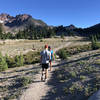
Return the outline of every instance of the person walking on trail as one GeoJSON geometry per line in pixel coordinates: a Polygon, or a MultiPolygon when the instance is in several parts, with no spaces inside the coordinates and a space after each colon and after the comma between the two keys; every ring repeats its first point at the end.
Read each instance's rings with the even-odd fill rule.
{"type": "Polygon", "coordinates": [[[41,81],[44,81],[42,80],[46,81],[48,76],[48,71],[49,65],[50,55],[51,57],[50,53],[51,54],[48,50],[48,45],[45,45],[44,49],[45,48],[41,53],[40,52],[41,57],[42,71],[41,81]],[[42,77],[45,75],[45,78],[42,77]]]}
{"type": "Polygon", "coordinates": [[[52,51],[50,46],[48,46],[48,50],[49,50],[51,54],[49,64],[50,62],[50,72],[52,69],[52,62],[54,58],[54,56],[53,49],[52,51]]]}

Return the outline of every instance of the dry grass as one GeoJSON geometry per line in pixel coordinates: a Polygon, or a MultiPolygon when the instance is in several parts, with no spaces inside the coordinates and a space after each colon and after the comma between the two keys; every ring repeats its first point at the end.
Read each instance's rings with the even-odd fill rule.
{"type": "MultiPolygon", "coordinates": [[[[25,53],[29,51],[33,51],[32,50],[34,44],[34,49],[37,50],[43,49],[44,45],[46,44],[50,45],[53,49],[57,48],[61,46],[66,46],[66,44],[70,41],[74,41],[71,46],[75,45],[76,43],[77,45],[82,44],[80,45],[85,44],[89,42],[81,41],[79,41],[83,39],[80,37],[67,37],[64,39],[59,38],[43,39],[42,41],[40,40],[7,40],[3,42],[4,43],[0,45],[0,50],[4,56],[6,53],[11,56],[14,56],[21,53],[25,53]]],[[[21,92],[18,92],[17,88],[14,86],[12,85],[16,85],[16,79],[24,76],[31,78],[33,77],[33,82],[34,80],[34,76],[40,68],[39,69],[39,65],[28,65],[30,66],[26,66],[15,68],[10,69],[4,72],[1,72],[0,75],[0,80],[1,78],[0,83],[1,83],[0,88],[0,96],[2,97],[6,97],[6,96],[10,97],[10,95],[15,96],[15,93],[16,95],[20,95],[16,93],[20,93],[21,92]],[[15,92],[13,91],[14,89],[15,91],[15,92]]],[[[21,90],[23,90],[22,88],[21,90]]]]}
{"type": "Polygon", "coordinates": [[[12,56],[21,53],[19,52],[24,53],[32,50],[34,44],[34,48],[37,50],[42,49],[45,44],[46,44],[50,45],[54,48],[62,44],[61,39],[52,40],[50,39],[46,39],[44,40],[42,41],[44,42],[40,42],[40,40],[21,40],[17,41],[15,40],[14,42],[14,39],[11,43],[11,41],[1,45],[0,48],[0,50],[4,56],[7,52],[7,54],[12,56]]]}
{"type": "MultiPolygon", "coordinates": [[[[0,45],[0,50],[4,56],[7,52],[7,54],[13,56],[17,54],[24,53],[25,53],[32,50],[33,47],[33,45],[35,50],[39,50],[43,48],[45,44],[47,44],[51,46],[52,48],[56,48],[61,45],[65,45],[65,44],[68,39],[69,38],[65,38],[64,42],[61,38],[52,38],[50,39],[43,39],[41,43],[41,40],[10,40],[0,41],[1,42],[2,42],[4,43],[0,45]]],[[[74,37],[73,39],[75,39],[74,37]]]]}
{"type": "MultiPolygon", "coordinates": [[[[43,39],[42,38],[42,43],[41,40],[10,40],[0,41],[1,42],[2,42],[4,43],[0,45],[0,51],[1,51],[3,55],[7,54],[11,56],[14,56],[21,53],[27,53],[28,51],[32,51],[33,45],[35,50],[39,50],[43,49],[45,44],[47,44],[51,46],[52,48],[56,48],[60,46],[65,46],[65,44],[69,41],[77,41],[78,39],[78,45],[82,43],[79,43],[83,41],[79,41],[83,39],[82,37],[67,37],[64,39],[62,39],[58,37],[58,38],[43,39]]],[[[84,42],[85,44],[87,43],[85,42],[84,42]]],[[[77,46],[77,43],[76,44],[77,46]]]]}

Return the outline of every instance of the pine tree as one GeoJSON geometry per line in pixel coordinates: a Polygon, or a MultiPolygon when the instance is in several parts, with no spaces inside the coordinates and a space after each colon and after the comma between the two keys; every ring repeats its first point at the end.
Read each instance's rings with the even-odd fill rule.
{"type": "Polygon", "coordinates": [[[94,36],[92,34],[92,38],[91,41],[93,45],[95,42],[94,36]]]}
{"type": "Polygon", "coordinates": [[[62,33],[61,36],[62,39],[64,39],[64,33],[62,33]]]}
{"type": "Polygon", "coordinates": [[[100,44],[97,39],[97,38],[96,34],[95,36],[92,36],[91,44],[93,44],[91,46],[93,50],[99,49],[100,48],[100,44]]]}
{"type": "Polygon", "coordinates": [[[19,63],[20,66],[23,66],[24,64],[24,58],[22,54],[20,54],[19,59],[20,62],[19,63]]]}
{"type": "Polygon", "coordinates": [[[5,59],[0,52],[0,71],[4,71],[4,70],[8,69],[8,66],[5,59]]]}
{"type": "Polygon", "coordinates": [[[24,64],[24,59],[22,54],[21,53],[18,57],[18,54],[15,58],[17,68],[18,67],[25,65],[24,64]]]}
{"type": "Polygon", "coordinates": [[[18,55],[16,55],[15,60],[17,68],[18,67],[20,66],[20,60],[18,55]]]}
{"type": "Polygon", "coordinates": [[[97,41],[97,36],[95,34],[94,38],[96,44],[97,41]]]}

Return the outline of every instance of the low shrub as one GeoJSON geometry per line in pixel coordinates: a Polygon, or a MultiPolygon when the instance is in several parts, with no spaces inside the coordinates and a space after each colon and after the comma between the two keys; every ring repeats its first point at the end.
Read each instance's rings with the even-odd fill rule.
{"type": "Polygon", "coordinates": [[[24,58],[24,63],[27,64],[31,64],[38,63],[40,60],[40,52],[33,52],[31,51],[29,52],[23,56],[24,58]]]}
{"type": "Polygon", "coordinates": [[[60,58],[64,59],[68,59],[67,58],[69,55],[66,51],[65,49],[61,49],[56,53],[58,54],[60,58]]]}
{"type": "Polygon", "coordinates": [[[7,57],[6,59],[7,65],[8,63],[8,68],[12,68],[16,67],[16,63],[15,59],[11,57],[7,57]]]}
{"type": "Polygon", "coordinates": [[[95,50],[100,48],[100,42],[94,42],[96,43],[92,43],[91,47],[94,51],[95,50]]]}
{"type": "Polygon", "coordinates": [[[82,80],[86,79],[86,76],[80,75],[80,80],[82,80]]]}
{"type": "Polygon", "coordinates": [[[43,42],[42,38],[40,41],[41,42],[43,42]]]}
{"type": "Polygon", "coordinates": [[[6,58],[7,65],[8,63],[8,68],[10,68],[19,67],[24,65],[24,60],[23,55],[17,55],[14,57],[10,57],[6,55],[5,59],[6,58]]]}
{"type": "Polygon", "coordinates": [[[15,57],[11,57],[7,55],[4,57],[6,62],[8,66],[8,68],[11,68],[23,66],[25,64],[31,64],[38,63],[40,60],[40,52],[35,52],[32,51],[28,52],[28,53],[24,55],[20,54],[21,55],[16,55],[15,57]]]}
{"type": "Polygon", "coordinates": [[[92,44],[88,44],[88,45],[79,46],[71,47],[61,49],[56,53],[58,54],[60,58],[65,59],[66,59],[70,56],[78,53],[87,51],[92,50],[91,45],[92,44]]]}
{"type": "Polygon", "coordinates": [[[76,73],[73,71],[70,72],[70,77],[74,78],[77,77],[76,73]]]}
{"type": "Polygon", "coordinates": [[[20,87],[24,87],[31,83],[31,79],[27,77],[20,77],[22,78],[18,78],[16,81],[19,85],[20,87]]]}

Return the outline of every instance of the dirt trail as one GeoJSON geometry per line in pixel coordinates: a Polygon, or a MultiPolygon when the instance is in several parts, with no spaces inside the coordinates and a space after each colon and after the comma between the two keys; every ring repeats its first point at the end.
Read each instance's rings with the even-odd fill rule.
{"type": "MultiPolygon", "coordinates": [[[[51,77],[54,70],[55,70],[55,66],[54,69],[53,67],[51,73],[49,70],[49,73],[47,82],[41,82],[40,78],[41,76],[41,72],[38,73],[35,78],[34,83],[30,85],[30,86],[22,95],[18,100],[41,100],[45,95],[46,97],[46,95],[48,92],[52,87],[50,87],[46,84],[48,81],[48,79],[49,81],[51,77]]],[[[60,46],[60,47],[55,49],[54,52],[55,52],[63,47],[67,46],[71,44],[71,42],[69,42],[64,46],[60,46]]],[[[53,66],[58,64],[60,59],[57,60],[53,62],[53,66]]]]}
{"type": "MultiPolygon", "coordinates": [[[[18,99],[21,100],[41,100],[43,96],[44,97],[46,94],[52,87],[49,87],[46,83],[48,82],[41,82],[40,78],[41,76],[41,72],[38,73],[40,74],[37,74],[35,78],[34,83],[30,85],[29,89],[26,90],[21,97],[21,98],[18,99]]],[[[51,76],[52,76],[52,72],[49,71],[48,80],[46,81],[50,80],[51,76]]],[[[58,63],[56,62],[55,61],[53,65],[56,65],[58,63]]],[[[54,68],[51,70],[53,71],[56,69],[54,68]]]]}
{"type": "MultiPolygon", "coordinates": [[[[35,78],[34,83],[32,83],[26,91],[24,91],[22,95],[18,100],[42,100],[43,98],[44,97],[45,97],[49,90],[53,88],[49,86],[48,87],[47,83],[51,78],[54,70],[58,67],[54,68],[56,67],[53,67],[51,72],[49,71],[48,79],[47,82],[43,82],[42,83],[40,79],[41,75],[41,72],[38,73],[35,78]]],[[[55,52],[60,49],[64,47],[71,46],[69,45],[74,45],[73,42],[68,42],[64,45],[61,45],[57,48],[54,49],[54,53],[55,52]]],[[[53,66],[59,64],[60,60],[59,58],[58,61],[57,59],[54,63],[53,61],[53,66]]],[[[82,43],[83,45],[85,44],[83,43],[82,43]]],[[[79,42],[78,44],[80,44],[79,42]]]]}

